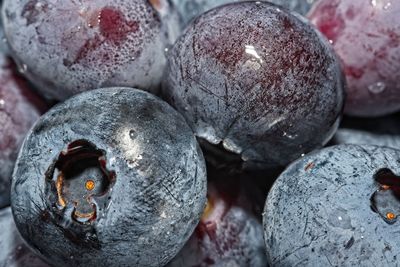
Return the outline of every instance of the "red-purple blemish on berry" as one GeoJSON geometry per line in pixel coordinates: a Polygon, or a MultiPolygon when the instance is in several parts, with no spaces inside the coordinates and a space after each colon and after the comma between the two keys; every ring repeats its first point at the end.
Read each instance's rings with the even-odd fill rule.
{"type": "Polygon", "coordinates": [[[100,11],[99,18],[99,25],[101,34],[108,40],[112,42],[117,43],[126,40],[128,34],[132,32],[137,32],[139,29],[139,23],[136,21],[127,21],[124,17],[123,13],[120,11],[109,7],[105,7],[100,11]]]}
{"type": "Polygon", "coordinates": [[[357,79],[361,78],[364,74],[364,73],[362,69],[350,66],[345,66],[345,74],[348,76],[350,76],[356,79],[357,79]]]}
{"type": "MultiPolygon", "coordinates": [[[[77,64],[82,62],[86,58],[94,51],[98,49],[101,45],[107,42],[114,46],[118,47],[127,40],[128,35],[132,33],[136,33],[139,29],[139,21],[129,21],[124,18],[124,14],[120,11],[111,7],[104,7],[99,13],[98,18],[100,34],[97,34],[93,37],[87,40],[84,44],[80,49],[73,63],[71,64],[77,64]]],[[[112,58],[107,53],[103,53],[101,57],[103,62],[109,61],[112,58]]]]}

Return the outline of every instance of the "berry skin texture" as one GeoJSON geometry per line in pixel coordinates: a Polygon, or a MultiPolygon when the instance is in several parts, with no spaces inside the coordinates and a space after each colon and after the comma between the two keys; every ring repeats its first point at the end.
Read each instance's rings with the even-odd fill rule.
{"type": "Polygon", "coordinates": [[[19,231],[30,246],[51,263],[58,266],[163,266],[175,256],[189,238],[199,221],[206,202],[206,176],[204,159],[192,131],[181,116],[171,107],[156,97],[146,92],[129,88],[105,88],[80,94],[53,108],[38,121],[27,138],[20,153],[13,176],[11,199],[14,217],[19,231]]]}
{"type": "Polygon", "coordinates": [[[341,145],[327,148],[310,154],[294,162],[282,173],[273,186],[267,198],[264,215],[264,234],[269,262],[270,266],[294,266],[298,263],[302,266],[395,266],[398,261],[398,255],[400,251],[400,242],[396,235],[399,230],[399,222],[397,218],[400,214],[398,196],[399,192],[400,152],[394,149],[374,146],[341,145]]]}
{"type": "Polygon", "coordinates": [[[15,161],[17,157],[18,151],[27,133],[36,120],[40,117],[40,114],[48,107],[40,97],[33,93],[24,79],[18,76],[16,71],[11,61],[2,54],[0,54],[0,144],[0,208],[10,205],[10,196],[11,176],[15,161]]]}
{"type": "Polygon", "coordinates": [[[242,187],[243,183],[238,183],[238,181],[228,180],[228,185],[225,179],[221,182],[210,182],[208,185],[208,201],[201,220],[192,236],[180,252],[166,267],[179,267],[238,266],[265,267],[267,264],[263,236],[263,231],[261,223],[250,210],[254,208],[254,203],[246,194],[242,187]]]}
{"type": "Polygon", "coordinates": [[[269,0],[267,1],[284,7],[288,9],[296,12],[302,15],[306,15],[307,13],[316,2],[320,0],[269,0]]]}
{"type": "Polygon", "coordinates": [[[174,42],[180,30],[179,19],[167,0],[115,0],[75,1],[25,0],[19,1],[5,0],[2,11],[4,29],[13,57],[21,66],[27,76],[45,95],[58,100],[63,100],[77,93],[96,88],[115,86],[124,86],[135,87],[157,93],[166,61],[165,56],[165,48],[174,42]]]}
{"type": "MultiPolygon", "coordinates": [[[[172,0],[174,3],[182,18],[185,25],[187,25],[192,19],[205,12],[219,6],[230,3],[237,2],[248,1],[246,0],[172,0]]],[[[270,0],[267,2],[270,2],[284,7],[297,12],[300,14],[305,15],[310,9],[312,4],[318,0],[270,0]]]]}
{"type": "Polygon", "coordinates": [[[29,249],[20,236],[14,222],[11,210],[12,209],[8,207],[0,210],[0,230],[1,228],[0,237],[0,260],[1,266],[14,267],[22,267],[26,266],[33,267],[50,267],[45,262],[38,257],[29,249]]]}
{"type": "Polygon", "coordinates": [[[357,0],[320,0],[308,15],[312,22],[332,43],[335,50],[341,59],[346,76],[348,87],[345,114],[364,117],[385,115],[400,110],[400,104],[399,100],[400,94],[400,22],[399,18],[400,8],[400,2],[384,0],[373,1],[357,0]]]}
{"type": "Polygon", "coordinates": [[[328,42],[302,18],[288,13],[269,3],[253,1],[229,4],[212,10],[198,17],[187,28],[168,55],[169,63],[163,88],[163,96],[173,106],[184,115],[197,136],[213,144],[219,144],[229,151],[241,155],[245,168],[267,168],[285,165],[305,153],[325,144],[337,128],[343,104],[344,92],[343,78],[339,63],[328,42]]]}

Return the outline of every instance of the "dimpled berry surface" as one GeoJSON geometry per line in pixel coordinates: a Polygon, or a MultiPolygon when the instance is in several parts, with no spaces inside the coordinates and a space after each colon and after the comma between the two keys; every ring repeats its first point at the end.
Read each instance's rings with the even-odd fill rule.
{"type": "Polygon", "coordinates": [[[20,64],[25,74],[42,92],[51,97],[62,101],[74,94],[95,88],[111,86],[129,86],[156,92],[161,79],[162,73],[166,60],[164,54],[165,48],[173,43],[179,31],[178,17],[166,0],[155,1],[139,0],[100,0],[90,1],[60,0],[26,0],[18,1],[10,0],[5,2],[2,10],[4,30],[14,59],[20,64]]]}
{"type": "Polygon", "coordinates": [[[31,131],[22,148],[13,177],[12,194],[12,207],[17,227],[26,241],[39,253],[50,262],[58,266],[163,266],[176,255],[192,233],[200,218],[206,199],[206,179],[204,159],[192,132],[182,117],[166,103],[148,93],[130,88],[106,88],[83,93],[55,107],[42,117],[31,131]],[[78,164],[92,154],[99,155],[98,169],[108,174],[97,184],[105,187],[97,188],[95,176],[79,176],[83,173],[93,171],[86,163],[79,172],[72,170],[72,166],[78,164]],[[68,180],[68,172],[77,175],[77,179],[68,180]],[[87,189],[97,193],[88,195],[87,189]],[[85,195],[83,200],[79,192],[85,195]]]}
{"type": "MultiPolygon", "coordinates": [[[[378,214],[372,210],[371,199],[376,192],[390,192],[390,186],[377,183],[374,178],[380,169],[388,169],[396,175],[400,174],[400,152],[394,149],[371,146],[342,145],[328,148],[310,154],[298,160],[289,166],[280,176],[270,191],[265,205],[264,222],[266,249],[272,266],[395,266],[400,252],[400,242],[396,237],[400,228],[398,220],[388,223],[378,214]]],[[[382,208],[388,207],[397,210],[399,202],[395,199],[387,202],[382,202],[382,208]]],[[[398,176],[394,178],[396,185],[394,190],[398,190],[398,182],[400,178],[398,176]]]]}
{"type": "Polygon", "coordinates": [[[18,151],[28,131],[41,114],[46,108],[46,104],[36,95],[32,92],[25,80],[17,75],[16,70],[11,61],[2,54],[0,54],[0,208],[10,204],[9,196],[11,176],[15,161],[17,157],[18,151]]]}
{"type": "Polygon", "coordinates": [[[301,18],[290,14],[274,5],[264,2],[251,1],[231,4],[214,9],[200,16],[190,24],[168,55],[169,65],[163,90],[163,96],[179,111],[183,114],[198,136],[213,144],[221,144],[229,151],[239,154],[247,165],[270,166],[284,165],[303,154],[327,142],[336,128],[343,103],[343,80],[338,61],[326,40],[301,18]]]}
{"type": "Polygon", "coordinates": [[[316,26],[332,43],[335,50],[342,61],[348,85],[348,97],[345,112],[351,115],[368,117],[388,114],[400,109],[400,30],[400,1],[380,0],[324,0],[318,2],[308,15],[310,19],[316,26]]]}

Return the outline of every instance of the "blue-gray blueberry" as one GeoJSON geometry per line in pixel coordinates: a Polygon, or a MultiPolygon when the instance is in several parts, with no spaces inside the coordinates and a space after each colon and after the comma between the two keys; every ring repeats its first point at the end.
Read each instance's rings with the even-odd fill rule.
{"type": "Polygon", "coordinates": [[[190,236],[198,223],[206,202],[206,181],[205,162],[194,135],[182,116],[166,103],[146,92],[128,88],[106,88],[82,93],[53,108],[38,121],[29,134],[20,152],[13,175],[11,199],[15,222],[22,236],[35,251],[49,262],[57,266],[163,266],[176,255],[190,236]]]}
{"type": "Polygon", "coordinates": [[[400,215],[400,150],[375,146],[339,145],[314,152],[292,163],[281,175],[277,180],[270,191],[265,205],[264,220],[264,231],[267,255],[271,266],[395,266],[398,262],[398,256],[400,252],[400,241],[396,237],[400,227],[398,219],[400,215]]]}

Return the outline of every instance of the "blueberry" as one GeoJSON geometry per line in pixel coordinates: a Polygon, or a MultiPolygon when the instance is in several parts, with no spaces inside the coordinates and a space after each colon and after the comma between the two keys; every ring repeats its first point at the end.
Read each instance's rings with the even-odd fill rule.
{"type": "Polygon", "coordinates": [[[312,22],[331,42],[335,50],[341,59],[346,76],[348,87],[348,97],[346,104],[345,113],[350,115],[366,117],[386,115],[400,110],[400,88],[399,84],[400,76],[400,22],[399,18],[400,8],[400,1],[376,0],[319,0],[308,16],[312,22]]]}
{"type": "Polygon", "coordinates": [[[81,1],[68,0],[57,2],[49,0],[25,0],[19,1],[5,0],[2,11],[4,29],[13,57],[21,66],[25,74],[42,92],[50,97],[60,100],[64,100],[74,94],[99,87],[120,86],[137,87],[141,89],[157,92],[166,61],[164,54],[166,48],[174,42],[180,30],[179,17],[167,0],[119,0],[111,1],[103,0],[81,1]]]}
{"type": "Polygon", "coordinates": [[[394,266],[398,263],[397,256],[400,252],[400,242],[396,237],[400,226],[397,218],[400,214],[399,204],[400,180],[400,151],[394,149],[374,146],[341,145],[327,148],[310,154],[298,160],[289,166],[281,175],[273,186],[269,194],[265,205],[264,222],[264,232],[269,263],[273,266],[293,266],[297,265],[306,266],[394,266]]]}
{"type": "Polygon", "coordinates": [[[130,88],[105,88],[80,94],[53,108],[36,123],[23,145],[14,171],[11,195],[13,211],[17,227],[23,237],[33,249],[56,266],[163,266],[176,255],[190,236],[199,220],[206,201],[206,177],[204,160],[194,135],[181,115],[164,102],[148,93],[130,88]]]}
{"type": "Polygon", "coordinates": [[[18,151],[28,131],[34,123],[39,117],[42,112],[46,110],[47,105],[40,97],[33,93],[25,80],[17,75],[17,72],[12,62],[2,54],[0,52],[0,143],[0,208],[10,204],[9,196],[11,176],[18,151]]]}
{"type": "Polygon", "coordinates": [[[221,179],[215,180],[209,174],[209,178],[213,179],[208,185],[207,204],[200,222],[192,236],[180,252],[168,265],[168,267],[220,266],[238,266],[265,267],[267,263],[266,259],[263,235],[262,223],[253,211],[256,207],[258,203],[254,199],[254,195],[258,192],[257,187],[249,185],[249,180],[237,179],[223,175],[218,177],[221,179]]]}
{"type": "Polygon", "coordinates": [[[244,168],[267,168],[285,165],[303,154],[323,145],[331,138],[338,125],[343,104],[343,78],[339,63],[329,43],[302,18],[265,2],[250,1],[230,4],[216,8],[201,15],[190,24],[168,55],[169,64],[163,88],[163,97],[184,115],[198,137],[240,156],[244,163],[244,168]]]}
{"type": "Polygon", "coordinates": [[[34,254],[28,247],[20,236],[15,225],[12,215],[11,208],[5,208],[0,210],[0,230],[1,228],[0,237],[0,260],[1,266],[14,267],[22,267],[26,266],[33,267],[50,267],[45,262],[34,254]]]}

